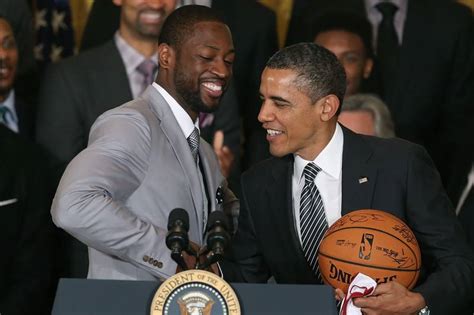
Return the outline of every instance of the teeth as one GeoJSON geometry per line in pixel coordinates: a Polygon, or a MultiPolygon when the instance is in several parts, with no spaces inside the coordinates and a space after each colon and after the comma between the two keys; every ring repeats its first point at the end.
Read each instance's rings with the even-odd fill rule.
{"type": "Polygon", "coordinates": [[[155,20],[159,20],[161,17],[162,16],[161,13],[153,12],[144,12],[143,14],[142,12],[142,17],[146,19],[155,20]]]}
{"type": "Polygon", "coordinates": [[[222,87],[223,86],[212,83],[203,83],[204,86],[209,89],[213,91],[222,91],[222,87]]]}
{"type": "Polygon", "coordinates": [[[267,129],[267,134],[271,136],[275,136],[283,133],[282,132],[282,131],[275,130],[269,129],[267,129]]]}

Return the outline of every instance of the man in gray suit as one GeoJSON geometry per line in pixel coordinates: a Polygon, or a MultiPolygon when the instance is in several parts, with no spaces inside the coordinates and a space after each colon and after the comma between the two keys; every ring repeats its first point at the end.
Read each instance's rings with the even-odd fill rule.
{"type": "Polygon", "coordinates": [[[167,18],[159,38],[158,58],[160,70],[155,83],[147,89],[141,97],[109,111],[100,116],[92,126],[88,147],[72,160],[62,178],[52,206],[53,222],[89,246],[89,278],[150,280],[167,278],[175,273],[176,267],[165,244],[169,212],[176,207],[186,209],[189,215],[189,239],[198,246],[202,245],[208,213],[214,210],[222,210],[231,217],[236,218],[238,214],[238,201],[227,187],[225,179],[219,171],[219,165],[211,145],[199,138],[194,138],[198,130],[198,112],[212,112],[217,108],[231,77],[234,52],[230,31],[212,9],[200,6],[186,6],[175,11],[167,18]]]}

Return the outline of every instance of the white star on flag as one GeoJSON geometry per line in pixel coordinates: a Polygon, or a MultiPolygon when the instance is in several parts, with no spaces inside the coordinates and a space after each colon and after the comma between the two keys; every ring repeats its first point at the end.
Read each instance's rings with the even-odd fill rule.
{"type": "Polygon", "coordinates": [[[35,29],[38,30],[42,27],[47,27],[46,16],[46,9],[42,9],[44,10],[40,10],[35,13],[35,29]]]}
{"type": "Polygon", "coordinates": [[[51,48],[51,52],[50,57],[51,61],[54,62],[59,61],[61,58],[61,54],[63,50],[63,47],[53,44],[51,48]]]}
{"type": "Polygon", "coordinates": [[[65,12],[60,12],[54,9],[51,23],[53,30],[53,31],[56,35],[58,33],[59,29],[67,29],[67,27],[65,23],[64,24],[65,12]]]}

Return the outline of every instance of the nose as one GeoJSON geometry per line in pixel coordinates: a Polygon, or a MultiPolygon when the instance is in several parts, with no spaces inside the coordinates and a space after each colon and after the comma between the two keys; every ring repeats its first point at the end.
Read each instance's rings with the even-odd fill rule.
{"type": "MultiPolygon", "coordinates": [[[[170,2],[174,3],[177,1],[163,0],[147,0],[146,2],[147,6],[153,9],[159,9],[163,7],[164,7],[166,2],[170,2]]],[[[175,6],[174,4],[173,9],[175,6]]]]}
{"type": "Polygon", "coordinates": [[[225,79],[229,78],[232,74],[232,66],[228,64],[222,59],[217,59],[213,64],[212,69],[211,67],[211,72],[220,78],[225,79]]]}
{"type": "Polygon", "coordinates": [[[268,101],[263,101],[257,118],[260,123],[263,123],[268,122],[272,120],[274,116],[271,110],[271,106],[268,101]]]}

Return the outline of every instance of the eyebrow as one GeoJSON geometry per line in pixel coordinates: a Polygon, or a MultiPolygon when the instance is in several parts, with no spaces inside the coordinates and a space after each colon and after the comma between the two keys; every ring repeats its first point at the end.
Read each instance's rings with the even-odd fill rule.
{"type": "MultiPolygon", "coordinates": [[[[203,47],[206,47],[214,50],[218,50],[218,51],[222,49],[216,46],[210,45],[203,45],[203,47]]],[[[235,49],[230,49],[232,50],[229,50],[228,54],[233,53],[235,53],[235,49]]]]}
{"type": "MultiPolygon", "coordinates": [[[[279,96],[270,96],[269,98],[274,101],[285,102],[283,103],[291,104],[291,102],[279,96]]],[[[265,98],[260,92],[259,95],[262,100],[265,99],[265,98]]]]}

